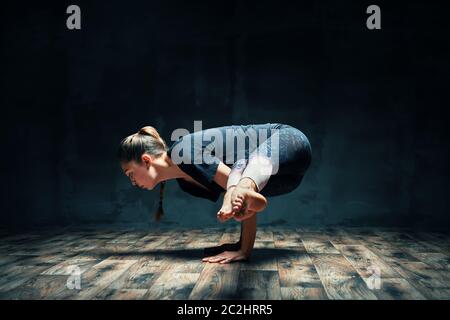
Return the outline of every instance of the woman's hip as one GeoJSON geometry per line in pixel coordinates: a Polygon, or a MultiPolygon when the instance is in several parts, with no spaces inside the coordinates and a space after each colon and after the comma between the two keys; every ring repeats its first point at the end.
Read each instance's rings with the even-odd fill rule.
{"type": "Polygon", "coordinates": [[[271,156],[274,167],[274,174],[287,175],[291,174],[298,175],[303,175],[310,165],[312,157],[312,149],[309,141],[305,134],[298,129],[289,125],[282,125],[272,136],[270,148],[271,156]]]}

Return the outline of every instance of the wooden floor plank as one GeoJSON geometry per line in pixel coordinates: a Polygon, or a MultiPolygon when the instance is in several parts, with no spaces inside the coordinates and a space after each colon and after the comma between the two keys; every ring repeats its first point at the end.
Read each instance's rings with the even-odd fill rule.
{"type": "Polygon", "coordinates": [[[274,241],[293,241],[297,243],[301,242],[300,232],[298,232],[294,229],[275,229],[277,230],[273,231],[273,235],[274,241]]]}
{"type": "Polygon", "coordinates": [[[251,255],[247,261],[241,265],[241,270],[254,270],[277,271],[277,256],[284,253],[282,249],[270,248],[259,247],[252,250],[251,255]]]}
{"type": "MultiPolygon", "coordinates": [[[[163,272],[170,267],[169,261],[163,258],[148,257],[142,258],[133,264],[105,289],[109,292],[105,296],[111,295],[112,291],[115,296],[115,292],[127,289],[132,289],[147,290],[159,276],[163,272]]],[[[101,297],[103,295],[97,295],[97,298],[101,297]]]]}
{"type": "Polygon", "coordinates": [[[292,251],[292,254],[280,257],[279,256],[277,265],[279,276],[279,281],[281,288],[281,295],[282,299],[291,300],[309,300],[328,299],[326,293],[316,269],[308,253],[302,248],[296,250],[292,251]]]}
{"type": "Polygon", "coordinates": [[[403,248],[394,246],[392,243],[386,242],[379,244],[375,244],[371,243],[366,245],[367,248],[385,261],[391,265],[395,263],[412,262],[419,262],[421,261],[410,253],[409,253],[403,248]]]}
{"type": "Polygon", "coordinates": [[[219,241],[219,245],[227,243],[235,243],[239,241],[240,237],[240,231],[236,228],[228,228],[222,233],[221,237],[219,241]]]}
{"type": "Polygon", "coordinates": [[[138,240],[133,247],[136,252],[142,253],[151,252],[155,250],[155,249],[159,249],[164,248],[164,244],[170,239],[170,235],[161,235],[163,236],[147,237],[148,238],[138,240]]]}
{"type": "Polygon", "coordinates": [[[223,233],[200,232],[193,236],[191,242],[187,243],[186,248],[197,249],[201,249],[205,248],[218,246],[220,241],[223,237],[223,233]]]}
{"type": "Polygon", "coordinates": [[[420,232],[398,229],[315,227],[287,228],[282,226],[258,228],[254,249],[248,261],[223,265],[202,262],[203,249],[225,243],[236,243],[240,238],[240,224],[230,224],[216,228],[139,230],[135,229],[98,229],[91,227],[78,230],[69,228],[13,234],[6,232],[2,235],[0,247],[0,299],[237,299],[405,299],[450,299],[450,238],[448,234],[436,232],[420,232]],[[68,281],[73,275],[74,266],[79,268],[81,289],[69,288],[68,281]],[[379,287],[373,288],[374,269],[379,270],[379,287]]]}
{"type": "Polygon", "coordinates": [[[47,266],[43,266],[37,267],[32,265],[28,266],[23,266],[13,265],[6,270],[1,274],[0,281],[0,292],[5,292],[19,287],[30,279],[37,275],[49,267],[47,266]]]}
{"type": "Polygon", "coordinates": [[[393,268],[405,279],[419,291],[422,295],[428,299],[449,299],[449,295],[450,281],[448,273],[443,273],[422,262],[404,262],[393,264],[393,268]]]}
{"type": "Polygon", "coordinates": [[[317,237],[306,236],[302,236],[302,241],[308,253],[315,254],[339,254],[339,252],[328,239],[325,239],[317,237]]]}
{"type": "Polygon", "coordinates": [[[190,294],[189,299],[197,300],[210,299],[208,300],[219,299],[231,299],[236,297],[236,293],[240,269],[240,263],[227,264],[223,265],[220,264],[206,263],[195,286],[190,294]]]}
{"type": "Polygon", "coordinates": [[[410,253],[424,263],[435,269],[444,271],[445,272],[450,272],[450,255],[448,255],[443,253],[425,252],[410,252],[410,253]]]}
{"type": "Polygon", "coordinates": [[[238,299],[257,300],[281,300],[281,290],[279,282],[279,276],[277,271],[244,270],[241,270],[238,281],[237,296],[238,299]]]}
{"type": "Polygon", "coordinates": [[[327,294],[330,299],[353,299],[357,300],[362,299],[368,299],[373,300],[377,299],[373,292],[368,287],[356,271],[346,259],[341,254],[312,254],[311,257],[320,277],[327,294]]]}
{"type": "Polygon", "coordinates": [[[426,298],[415,288],[406,280],[402,278],[382,278],[380,282],[380,288],[372,291],[380,300],[425,300],[426,298]]]}
{"type": "Polygon", "coordinates": [[[100,262],[98,259],[86,258],[73,258],[66,260],[55,265],[45,270],[40,274],[45,275],[68,275],[72,274],[74,267],[78,267],[81,273],[85,273],[84,272],[100,262]]]}
{"type": "Polygon", "coordinates": [[[322,286],[322,284],[318,273],[308,253],[304,251],[293,251],[291,254],[277,258],[277,268],[279,273],[280,283],[281,287],[286,287],[305,286],[309,287],[314,286],[322,286]]]}
{"type": "Polygon", "coordinates": [[[257,241],[269,241],[273,242],[274,240],[273,232],[265,229],[259,229],[258,231],[257,229],[256,240],[257,241]]]}
{"type": "Polygon", "coordinates": [[[68,277],[63,275],[39,275],[28,278],[29,279],[19,286],[6,292],[0,292],[0,299],[29,300],[58,299],[62,296],[62,292],[68,292],[69,290],[67,287],[67,281],[68,277]]]}
{"type": "Polygon", "coordinates": [[[350,263],[362,278],[366,281],[375,273],[379,274],[380,277],[385,278],[398,278],[399,274],[383,260],[371,251],[362,245],[340,245],[339,250],[350,263]]]}
{"type": "Polygon", "coordinates": [[[147,294],[145,297],[146,299],[155,300],[184,300],[188,298],[198,279],[200,275],[199,273],[177,273],[167,270],[160,275],[149,289],[147,294]]]}
{"type": "Polygon", "coordinates": [[[146,297],[148,290],[149,289],[130,289],[108,290],[107,288],[103,294],[96,296],[96,299],[109,300],[142,300],[146,297]]]}
{"type": "Polygon", "coordinates": [[[302,285],[304,286],[288,287],[281,287],[281,298],[284,300],[327,300],[328,298],[326,292],[322,286],[317,287],[317,286],[310,287],[302,285]]]}
{"type": "Polygon", "coordinates": [[[79,299],[84,300],[93,298],[106,288],[113,282],[119,278],[128,268],[136,262],[135,260],[103,260],[103,261],[95,265],[86,272],[81,275],[81,289],[78,291],[74,291],[68,296],[72,299],[79,299]]]}

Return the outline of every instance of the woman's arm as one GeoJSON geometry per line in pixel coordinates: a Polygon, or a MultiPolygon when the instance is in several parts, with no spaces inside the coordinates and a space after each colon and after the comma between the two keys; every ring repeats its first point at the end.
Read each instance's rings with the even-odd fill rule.
{"type": "MultiPolygon", "coordinates": [[[[247,257],[249,256],[252,249],[253,249],[254,243],[256,236],[256,213],[252,217],[241,222],[241,250],[243,254],[247,257]]],[[[226,189],[229,175],[230,175],[231,169],[222,162],[220,162],[215,176],[214,181],[225,189],[226,189]]]]}
{"type": "Polygon", "coordinates": [[[256,214],[254,216],[242,222],[241,227],[241,248],[236,251],[225,251],[217,255],[203,258],[202,261],[206,262],[215,263],[220,263],[222,264],[231,262],[236,261],[246,260],[250,255],[253,248],[256,235],[256,214]]]}
{"type": "Polygon", "coordinates": [[[256,228],[257,223],[256,219],[257,215],[255,213],[252,217],[245,220],[241,222],[241,248],[240,250],[245,257],[249,257],[254,245],[256,234],[257,229],[256,228]]]}
{"type": "Polygon", "coordinates": [[[216,173],[214,177],[214,181],[219,185],[225,190],[226,190],[227,185],[228,177],[231,171],[231,168],[226,165],[221,161],[218,166],[216,173]]]}

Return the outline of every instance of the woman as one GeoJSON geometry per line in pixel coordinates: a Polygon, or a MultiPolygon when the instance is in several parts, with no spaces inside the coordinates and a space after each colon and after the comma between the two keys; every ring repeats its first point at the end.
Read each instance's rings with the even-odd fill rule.
{"type": "Polygon", "coordinates": [[[205,262],[226,263],[234,261],[245,260],[249,257],[254,244],[256,233],[256,213],[264,210],[267,205],[267,197],[289,193],[298,187],[311,162],[311,146],[306,136],[299,130],[287,124],[274,123],[234,125],[208,129],[184,135],[168,147],[155,128],[148,126],[141,128],[138,132],[123,139],[119,146],[118,154],[123,172],[130,178],[132,184],[144,189],[151,190],[160,183],[160,199],[156,217],[158,221],[163,214],[162,204],[165,180],[176,179],[182,190],[194,196],[208,199],[215,202],[224,193],[222,206],[217,215],[219,221],[224,222],[232,218],[241,222],[241,235],[238,243],[205,249],[205,262]]]}

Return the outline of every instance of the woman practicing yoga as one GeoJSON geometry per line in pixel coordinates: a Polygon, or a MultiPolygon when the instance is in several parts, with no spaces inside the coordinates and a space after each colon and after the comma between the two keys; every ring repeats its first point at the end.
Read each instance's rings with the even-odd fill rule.
{"type": "Polygon", "coordinates": [[[216,202],[223,192],[223,204],[217,215],[219,221],[224,222],[232,218],[241,223],[241,233],[239,242],[205,249],[205,262],[224,263],[249,259],[256,235],[256,213],[263,211],[267,205],[267,198],[288,193],[298,187],[311,162],[311,146],[306,136],[299,130],[290,125],[277,123],[264,123],[266,124],[233,125],[203,130],[183,135],[168,148],[156,129],[150,126],[143,127],[138,132],[123,139],[119,144],[118,155],[122,169],[134,186],[151,190],[160,183],[160,195],[159,206],[155,216],[158,221],[163,214],[162,204],[165,180],[176,179],[182,190],[194,196],[208,199],[216,202]]]}

